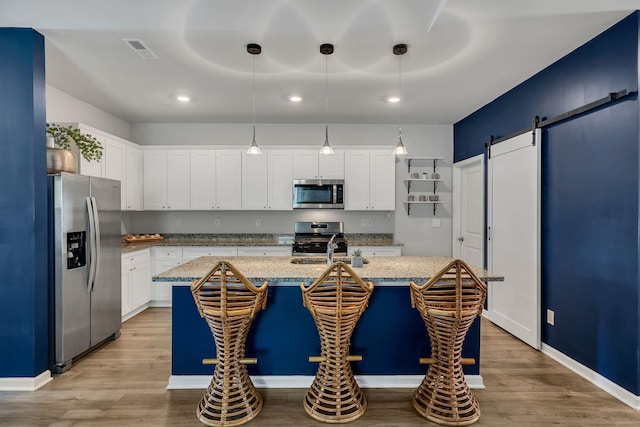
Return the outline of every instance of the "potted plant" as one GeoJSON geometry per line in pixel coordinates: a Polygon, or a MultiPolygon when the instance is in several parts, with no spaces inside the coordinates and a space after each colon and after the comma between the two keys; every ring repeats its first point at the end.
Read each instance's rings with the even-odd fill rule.
{"type": "Polygon", "coordinates": [[[76,145],[80,154],[83,158],[89,162],[94,161],[98,161],[102,158],[103,148],[100,142],[94,137],[89,134],[83,133],[78,129],[71,126],[67,127],[53,123],[47,123],[47,135],[53,137],[55,145],[60,148],[71,151],[72,143],[76,145]]]}
{"type": "Polygon", "coordinates": [[[363,259],[361,249],[358,248],[353,251],[352,250],[351,262],[351,266],[354,267],[363,267],[364,260],[363,259]]]}

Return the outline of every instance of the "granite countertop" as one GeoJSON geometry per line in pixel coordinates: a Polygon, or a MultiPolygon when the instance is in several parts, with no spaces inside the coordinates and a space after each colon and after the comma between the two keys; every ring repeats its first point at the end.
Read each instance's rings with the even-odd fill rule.
{"type": "MultiPolygon", "coordinates": [[[[155,246],[275,246],[291,246],[294,238],[293,234],[163,234],[164,240],[142,241],[133,243],[123,242],[122,251],[124,253],[130,252],[155,246]]],[[[344,234],[349,246],[403,246],[393,241],[393,234],[386,234],[372,233],[370,234],[344,234]]]]}
{"type": "MultiPolygon", "coordinates": [[[[326,264],[297,264],[291,263],[292,257],[201,257],[181,265],[153,277],[153,281],[160,282],[180,282],[187,284],[206,275],[218,261],[224,259],[230,262],[236,267],[251,281],[260,283],[266,281],[276,285],[280,282],[287,282],[298,286],[301,281],[309,285],[328,268],[326,264]]],[[[421,285],[452,261],[451,257],[433,256],[424,257],[414,256],[402,257],[372,257],[368,258],[369,263],[360,268],[353,269],[363,280],[376,283],[385,282],[398,285],[408,285],[411,280],[421,285]]],[[[481,279],[485,281],[504,281],[503,277],[472,266],[473,271],[481,279]]]]}

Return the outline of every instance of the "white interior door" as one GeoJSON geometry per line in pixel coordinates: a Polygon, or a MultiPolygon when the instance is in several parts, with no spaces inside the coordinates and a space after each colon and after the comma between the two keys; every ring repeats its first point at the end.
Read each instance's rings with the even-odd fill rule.
{"type": "Polygon", "coordinates": [[[502,142],[492,147],[488,167],[488,270],[506,277],[504,282],[489,282],[486,316],[493,322],[536,349],[540,349],[541,311],[540,267],[540,155],[541,135],[538,128],[535,139],[536,143],[532,145],[532,136],[529,132],[502,142]]]}
{"type": "Polygon", "coordinates": [[[453,181],[453,256],[475,266],[484,267],[484,155],[480,155],[454,164],[453,181]]]}

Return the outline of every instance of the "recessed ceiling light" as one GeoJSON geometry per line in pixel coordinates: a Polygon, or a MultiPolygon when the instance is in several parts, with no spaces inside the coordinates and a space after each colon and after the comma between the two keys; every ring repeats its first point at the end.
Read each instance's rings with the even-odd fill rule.
{"type": "Polygon", "coordinates": [[[179,101],[184,102],[188,102],[192,99],[188,96],[184,95],[179,95],[175,98],[179,101]]]}
{"type": "Polygon", "coordinates": [[[293,102],[300,102],[302,101],[302,97],[297,95],[293,95],[289,97],[289,100],[293,102]]]}
{"type": "Polygon", "coordinates": [[[400,98],[398,97],[390,97],[386,100],[390,103],[398,103],[400,100],[400,98]]]}

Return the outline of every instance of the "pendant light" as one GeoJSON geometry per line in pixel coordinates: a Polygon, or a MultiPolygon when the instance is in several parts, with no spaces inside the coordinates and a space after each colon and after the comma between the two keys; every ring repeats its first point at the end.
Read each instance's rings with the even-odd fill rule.
{"type": "Polygon", "coordinates": [[[325,102],[326,116],[325,137],[325,141],[322,147],[321,146],[320,154],[327,155],[331,155],[335,153],[329,142],[328,135],[328,55],[331,55],[334,51],[334,46],[328,43],[320,45],[320,51],[325,57],[325,102]]]}
{"type": "Polygon", "coordinates": [[[398,44],[393,47],[393,53],[398,56],[398,70],[399,68],[398,77],[398,97],[401,99],[397,102],[398,124],[398,140],[393,152],[394,155],[406,155],[407,151],[402,141],[402,136],[400,116],[400,105],[402,101],[402,90],[401,77],[402,73],[401,66],[401,56],[407,52],[407,44],[398,44]]]}
{"type": "Polygon", "coordinates": [[[259,44],[251,43],[247,45],[247,52],[253,56],[253,138],[251,143],[247,151],[247,154],[252,155],[258,155],[262,154],[261,150],[256,141],[255,133],[255,102],[256,97],[255,94],[255,59],[257,54],[258,56],[261,52],[261,47],[259,44]]]}

